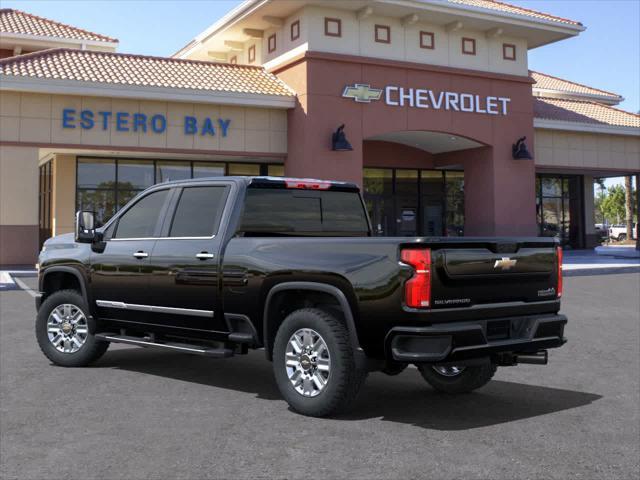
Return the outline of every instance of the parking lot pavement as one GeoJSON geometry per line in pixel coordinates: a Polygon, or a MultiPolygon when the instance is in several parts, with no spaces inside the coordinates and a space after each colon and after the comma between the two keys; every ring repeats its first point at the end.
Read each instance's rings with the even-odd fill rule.
{"type": "MultiPolygon", "coordinates": [[[[419,477],[444,478],[637,478],[639,466],[640,274],[617,274],[566,278],[563,311],[570,319],[566,332],[570,343],[550,354],[550,365],[501,368],[489,386],[469,395],[450,397],[431,391],[412,367],[394,378],[378,373],[370,375],[352,414],[334,419],[312,419],[292,413],[279,395],[263,352],[222,360],[127,347],[111,350],[92,368],[68,369],[52,366],[39,351],[33,333],[35,311],[31,297],[24,291],[0,292],[0,470],[2,478],[357,478],[396,478],[419,477]]],[[[35,286],[34,279],[21,279],[28,285],[35,286]]]]}

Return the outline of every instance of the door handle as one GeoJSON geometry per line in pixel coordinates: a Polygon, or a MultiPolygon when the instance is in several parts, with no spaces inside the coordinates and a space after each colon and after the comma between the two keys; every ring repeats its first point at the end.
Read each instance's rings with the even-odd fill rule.
{"type": "Polygon", "coordinates": [[[201,260],[211,259],[214,258],[215,255],[211,253],[205,252],[201,252],[197,254],[196,253],[196,258],[200,259],[201,260]]]}
{"type": "Polygon", "coordinates": [[[134,257],[140,259],[146,258],[150,255],[147,253],[142,251],[138,251],[133,254],[134,257]]]}

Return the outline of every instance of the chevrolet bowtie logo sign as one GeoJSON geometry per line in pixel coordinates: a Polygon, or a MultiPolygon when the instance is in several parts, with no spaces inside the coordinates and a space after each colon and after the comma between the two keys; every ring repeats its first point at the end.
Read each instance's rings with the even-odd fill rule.
{"type": "Polygon", "coordinates": [[[503,257],[500,259],[495,261],[494,265],[494,269],[500,268],[504,271],[508,270],[515,266],[517,262],[517,260],[512,260],[508,257],[503,257]]]}
{"type": "Polygon", "coordinates": [[[357,103],[371,103],[371,101],[376,101],[380,99],[382,95],[382,89],[371,88],[370,84],[356,84],[352,86],[346,86],[343,92],[342,96],[345,98],[350,98],[354,99],[357,103]]]}

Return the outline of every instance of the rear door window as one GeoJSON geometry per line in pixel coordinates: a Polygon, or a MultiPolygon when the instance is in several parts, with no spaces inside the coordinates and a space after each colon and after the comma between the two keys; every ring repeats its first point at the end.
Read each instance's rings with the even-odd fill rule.
{"type": "Polygon", "coordinates": [[[227,194],[227,187],[222,185],[218,186],[187,187],[183,188],[176,207],[169,232],[169,237],[210,237],[217,233],[227,194]]]}

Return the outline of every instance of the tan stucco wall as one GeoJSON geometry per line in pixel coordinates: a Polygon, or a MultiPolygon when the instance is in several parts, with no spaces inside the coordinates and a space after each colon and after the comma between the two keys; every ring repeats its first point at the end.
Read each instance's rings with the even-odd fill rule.
{"type": "Polygon", "coordinates": [[[631,172],[640,171],[640,137],[636,137],[617,135],[535,129],[535,165],[542,167],[561,167],[591,169],[605,169],[627,170],[631,172]]]}
{"type": "Polygon", "coordinates": [[[74,227],[76,180],[76,157],[73,155],[56,155],[53,161],[52,222],[53,236],[74,231],[74,227]]]}
{"type": "Polygon", "coordinates": [[[0,145],[0,265],[23,265],[33,263],[37,255],[38,237],[38,149],[31,147],[20,147],[0,145]]]}
{"type": "Polygon", "coordinates": [[[46,144],[126,147],[143,148],[167,148],[198,151],[209,151],[253,152],[285,154],[287,146],[286,136],[287,124],[287,114],[285,110],[261,108],[119,99],[113,98],[25,93],[2,91],[0,95],[0,141],[46,144]],[[75,109],[78,115],[81,110],[139,113],[148,115],[161,114],[167,116],[167,129],[164,133],[120,132],[116,130],[113,115],[107,129],[103,130],[97,120],[94,129],[86,130],[79,128],[65,130],[62,126],[62,115],[65,108],[75,109]],[[218,131],[215,136],[189,135],[184,134],[184,115],[191,115],[201,119],[205,117],[231,119],[227,137],[222,137],[218,131]]]}
{"type": "Polygon", "coordinates": [[[0,145],[0,225],[38,225],[38,148],[33,148],[6,146],[0,145]]]}

